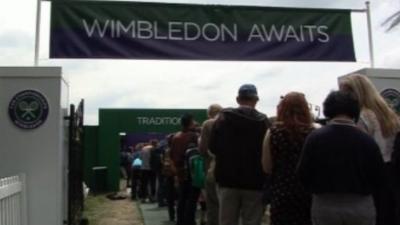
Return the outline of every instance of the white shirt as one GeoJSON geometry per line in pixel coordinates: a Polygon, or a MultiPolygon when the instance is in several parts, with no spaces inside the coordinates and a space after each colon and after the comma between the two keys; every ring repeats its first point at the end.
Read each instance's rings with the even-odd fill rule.
{"type": "Polygon", "coordinates": [[[360,116],[360,120],[358,122],[357,126],[370,135],[371,135],[378,145],[380,149],[384,162],[389,162],[391,159],[391,155],[393,151],[393,147],[395,138],[395,134],[392,135],[384,138],[381,127],[375,113],[372,111],[368,109],[363,109],[361,112],[360,116]]]}

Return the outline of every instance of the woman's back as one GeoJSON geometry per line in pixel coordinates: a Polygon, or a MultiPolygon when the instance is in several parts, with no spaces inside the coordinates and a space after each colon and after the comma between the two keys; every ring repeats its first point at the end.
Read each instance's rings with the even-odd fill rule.
{"type": "Polygon", "coordinates": [[[273,225],[288,224],[296,225],[297,224],[302,225],[311,224],[310,217],[311,197],[305,190],[300,183],[296,175],[296,169],[301,155],[304,142],[307,136],[313,129],[312,127],[302,127],[297,131],[295,136],[292,136],[290,132],[284,127],[279,125],[271,127],[271,142],[270,142],[272,162],[271,185],[271,192],[272,196],[271,203],[271,219],[273,225]]]}

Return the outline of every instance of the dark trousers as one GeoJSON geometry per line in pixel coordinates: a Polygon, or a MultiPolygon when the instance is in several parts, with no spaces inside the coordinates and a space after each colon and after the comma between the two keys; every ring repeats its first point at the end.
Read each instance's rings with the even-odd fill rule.
{"type": "Polygon", "coordinates": [[[192,186],[192,185],[190,181],[183,181],[179,183],[178,192],[178,196],[177,219],[177,225],[194,225],[196,224],[195,220],[195,216],[197,207],[197,203],[200,193],[200,189],[192,186]]]}
{"type": "Polygon", "coordinates": [[[132,166],[129,165],[125,166],[125,168],[127,175],[126,180],[127,178],[127,182],[126,184],[128,188],[131,184],[131,178],[132,180],[131,175],[132,177],[131,171],[131,167],[132,166]]]}
{"type": "Polygon", "coordinates": [[[395,217],[396,223],[394,224],[399,225],[400,225],[400,185],[395,187],[397,188],[396,189],[394,195],[395,193],[396,206],[395,211],[396,219],[395,217]]]}
{"type": "Polygon", "coordinates": [[[374,205],[372,196],[366,196],[350,194],[321,194],[317,195],[313,195],[311,214],[312,218],[313,225],[341,225],[345,224],[350,225],[374,225],[376,220],[374,205]]]}
{"type": "Polygon", "coordinates": [[[174,221],[175,219],[175,203],[177,196],[177,190],[176,192],[174,177],[172,176],[167,176],[169,177],[165,177],[165,191],[168,209],[169,217],[170,221],[174,221]]]}
{"type": "Polygon", "coordinates": [[[384,183],[381,188],[375,196],[375,203],[377,211],[377,220],[376,225],[400,225],[400,204],[399,187],[395,183],[395,176],[394,171],[390,163],[385,163],[385,172],[384,183]]]}
{"type": "Polygon", "coordinates": [[[150,200],[153,200],[156,192],[156,177],[154,171],[150,170],[141,170],[141,197],[143,200],[147,198],[150,198],[150,200]],[[149,192],[149,187],[150,189],[150,195],[149,192]]]}
{"type": "Polygon", "coordinates": [[[142,196],[140,192],[140,185],[141,173],[140,169],[132,169],[131,172],[131,197],[132,199],[136,199],[137,197],[142,198],[142,196]]]}
{"type": "Polygon", "coordinates": [[[160,172],[158,173],[157,174],[157,181],[158,185],[157,186],[157,198],[158,204],[161,208],[161,206],[165,206],[166,202],[166,177],[160,172]]]}
{"type": "Polygon", "coordinates": [[[140,169],[131,169],[131,198],[134,199],[139,196],[140,199],[142,197],[140,191],[140,178],[141,180],[140,173],[140,169]]]}

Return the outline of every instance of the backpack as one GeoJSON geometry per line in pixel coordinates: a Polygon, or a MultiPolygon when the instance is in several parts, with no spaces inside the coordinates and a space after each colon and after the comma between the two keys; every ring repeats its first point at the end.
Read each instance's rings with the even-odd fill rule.
{"type": "Polygon", "coordinates": [[[199,154],[191,158],[191,171],[192,185],[195,187],[200,188],[204,188],[205,184],[206,177],[205,170],[205,161],[203,156],[199,154]]]}
{"type": "Polygon", "coordinates": [[[191,148],[186,151],[186,156],[187,166],[186,166],[188,177],[192,184],[192,186],[199,188],[204,188],[205,184],[206,177],[205,160],[204,156],[201,155],[198,149],[199,148],[191,148]]]}
{"type": "Polygon", "coordinates": [[[163,175],[168,177],[175,176],[177,172],[176,169],[175,165],[171,158],[169,154],[169,148],[164,155],[164,158],[161,163],[162,165],[161,172],[163,175]]]}
{"type": "Polygon", "coordinates": [[[142,160],[139,158],[137,158],[133,160],[132,164],[132,168],[140,168],[142,165],[142,160]]]}

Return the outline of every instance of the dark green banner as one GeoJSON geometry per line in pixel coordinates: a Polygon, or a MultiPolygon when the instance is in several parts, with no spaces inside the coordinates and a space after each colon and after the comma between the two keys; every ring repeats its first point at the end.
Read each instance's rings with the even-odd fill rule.
{"type": "Polygon", "coordinates": [[[212,60],[262,60],[285,61],[355,61],[350,14],[349,10],[327,10],[236,6],[147,3],[95,1],[59,1],[52,1],[50,58],[109,58],[132,59],[189,59],[212,60]]]}

